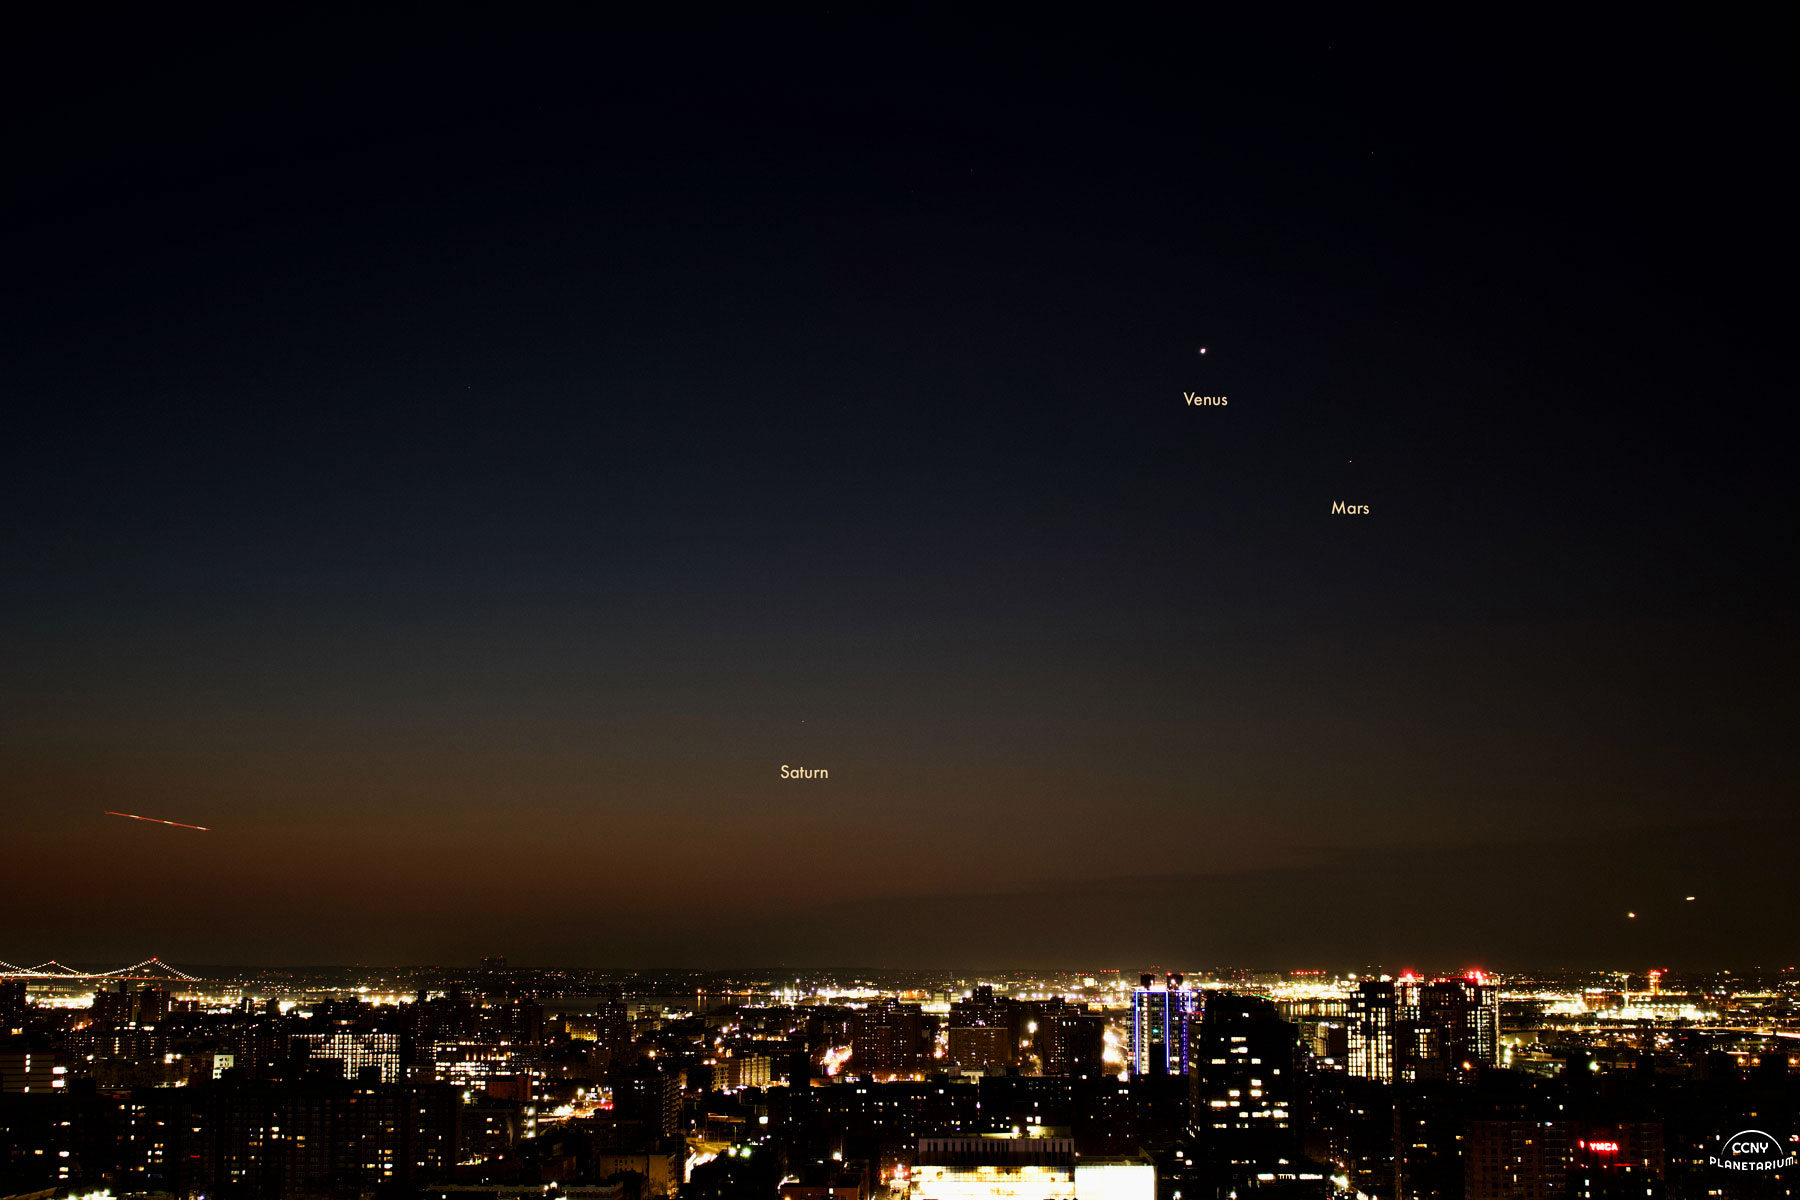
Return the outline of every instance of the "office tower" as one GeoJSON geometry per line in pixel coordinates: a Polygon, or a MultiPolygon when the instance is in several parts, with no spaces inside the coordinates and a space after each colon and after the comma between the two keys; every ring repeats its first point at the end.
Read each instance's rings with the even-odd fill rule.
{"type": "Polygon", "coordinates": [[[1352,1076],[1390,1083],[1395,1082],[1395,1041],[1398,1001],[1395,985],[1388,981],[1364,980],[1350,999],[1346,1016],[1348,1025],[1346,1041],[1347,1071],[1352,1076]]]}
{"type": "Polygon", "coordinates": [[[1131,1045],[1133,1074],[1187,1075],[1191,1067],[1190,1048],[1193,1027],[1199,1020],[1202,1008],[1202,992],[1189,988],[1181,975],[1172,973],[1160,984],[1149,973],[1141,976],[1141,986],[1134,991],[1132,1001],[1131,1045]]]}

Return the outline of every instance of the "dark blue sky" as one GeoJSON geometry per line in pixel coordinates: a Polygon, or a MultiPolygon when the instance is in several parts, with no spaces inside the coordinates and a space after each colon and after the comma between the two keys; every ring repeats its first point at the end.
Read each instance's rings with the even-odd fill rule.
{"type": "Polygon", "coordinates": [[[5,957],[450,961],[500,951],[522,962],[984,964],[1228,959],[1263,963],[1747,961],[1792,944],[1793,897],[1756,856],[1793,835],[1791,477],[1772,418],[1791,391],[1788,221],[1778,153],[1794,95],[1753,30],[1658,26],[1517,30],[1207,22],[1072,29],[845,16],[711,23],[456,16],[430,9],[405,19],[272,14],[230,28],[154,18],[33,29],[11,94],[0,386],[8,400],[0,640],[0,795],[22,896],[0,923],[5,957]],[[1708,911],[1622,925],[1670,893],[1702,893],[1708,911]],[[210,825],[206,835],[102,817],[117,808],[210,825]],[[829,768],[829,782],[781,782],[780,763],[829,768]]]}

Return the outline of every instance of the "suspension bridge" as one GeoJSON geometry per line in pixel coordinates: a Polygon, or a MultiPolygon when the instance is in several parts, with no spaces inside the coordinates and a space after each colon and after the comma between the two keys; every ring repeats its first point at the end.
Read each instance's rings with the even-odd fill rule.
{"type": "Polygon", "coordinates": [[[0,960],[0,980],[15,980],[62,982],[144,981],[199,982],[200,978],[163,962],[157,957],[128,966],[106,971],[84,971],[52,960],[30,967],[21,967],[0,960]]]}

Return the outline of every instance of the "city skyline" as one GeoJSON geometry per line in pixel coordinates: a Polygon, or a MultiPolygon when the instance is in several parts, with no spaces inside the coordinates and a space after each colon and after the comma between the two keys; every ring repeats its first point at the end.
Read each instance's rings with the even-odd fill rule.
{"type": "Polygon", "coordinates": [[[602,1200],[772,1197],[801,1200],[967,1200],[991,1196],[1146,1200],[1172,1192],[1226,1199],[1265,1189],[1288,1200],[1515,1200],[1520,1192],[1578,1197],[1786,1196],[1794,1154],[1797,973],[1570,972],[1539,979],[1481,972],[1328,977],[1323,971],[1130,974],[766,973],[760,978],[691,971],[655,975],[520,969],[494,955],[472,968],[212,971],[198,978],[151,959],[100,977],[0,968],[0,1183],[97,1199],[147,1194],[199,1197],[227,1188],[298,1198],[480,1191],[507,1200],[553,1193],[602,1200]]]}

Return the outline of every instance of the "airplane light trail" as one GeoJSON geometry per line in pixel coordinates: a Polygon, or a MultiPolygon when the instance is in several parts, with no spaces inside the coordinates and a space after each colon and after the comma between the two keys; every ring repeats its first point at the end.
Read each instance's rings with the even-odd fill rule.
{"type": "Polygon", "coordinates": [[[110,815],[130,818],[131,819],[202,831],[211,831],[208,827],[128,813],[104,809],[105,815],[110,815]]]}

